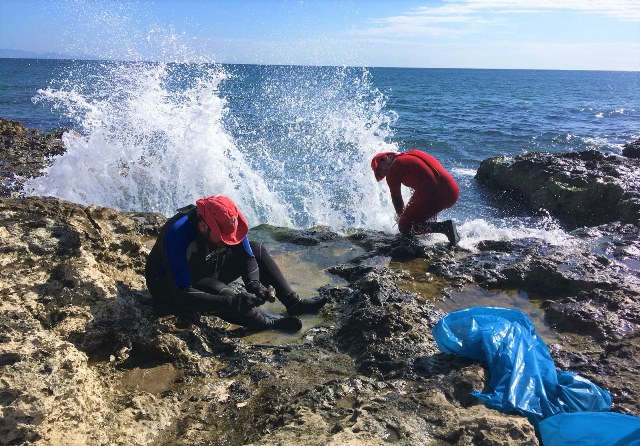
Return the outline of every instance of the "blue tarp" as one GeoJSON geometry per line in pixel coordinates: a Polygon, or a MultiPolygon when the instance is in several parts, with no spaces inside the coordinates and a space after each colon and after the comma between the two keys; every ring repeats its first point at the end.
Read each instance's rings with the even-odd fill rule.
{"type": "Polygon", "coordinates": [[[543,446],[640,446],[640,418],[618,413],[605,413],[582,412],[580,413],[565,413],[556,415],[541,421],[538,427],[543,446]]]}
{"type": "Polygon", "coordinates": [[[445,353],[461,355],[487,364],[490,376],[486,392],[476,391],[472,393],[487,406],[506,413],[524,414],[536,428],[540,421],[553,415],[569,412],[597,412],[610,410],[611,397],[608,391],[571,372],[557,372],[546,344],[536,335],[534,325],[521,310],[489,307],[473,307],[448,314],[433,328],[433,334],[440,349],[445,353]]]}

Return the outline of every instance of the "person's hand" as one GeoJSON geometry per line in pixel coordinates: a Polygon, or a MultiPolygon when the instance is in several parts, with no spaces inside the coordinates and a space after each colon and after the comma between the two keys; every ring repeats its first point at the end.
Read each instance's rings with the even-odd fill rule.
{"type": "Polygon", "coordinates": [[[235,295],[232,301],[232,307],[238,311],[243,313],[249,311],[253,308],[257,307],[263,304],[264,300],[254,294],[244,291],[235,295]]]}
{"type": "Polygon", "coordinates": [[[266,287],[256,280],[248,282],[246,286],[247,291],[256,295],[263,299],[263,303],[267,301],[274,302],[275,300],[275,291],[272,286],[266,287]]]}

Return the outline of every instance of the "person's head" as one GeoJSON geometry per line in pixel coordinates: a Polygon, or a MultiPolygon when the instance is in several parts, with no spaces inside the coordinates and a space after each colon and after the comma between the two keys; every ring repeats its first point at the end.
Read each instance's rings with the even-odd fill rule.
{"type": "Polygon", "coordinates": [[[381,181],[386,175],[391,165],[397,156],[397,152],[381,152],[374,156],[371,162],[371,167],[374,173],[375,177],[377,181],[381,181]]]}
{"type": "Polygon", "coordinates": [[[248,225],[245,218],[231,199],[222,195],[218,195],[197,200],[196,203],[198,218],[198,229],[201,235],[210,243],[214,245],[235,245],[241,243],[243,239],[248,233],[248,225]]]}

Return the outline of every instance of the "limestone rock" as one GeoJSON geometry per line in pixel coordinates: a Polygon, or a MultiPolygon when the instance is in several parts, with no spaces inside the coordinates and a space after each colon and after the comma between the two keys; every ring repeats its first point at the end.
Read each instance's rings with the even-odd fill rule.
{"type": "Polygon", "coordinates": [[[482,162],[476,174],[476,179],[494,189],[503,190],[521,197],[530,209],[534,211],[544,209],[570,225],[592,225],[620,221],[638,225],[640,221],[640,160],[605,154],[594,150],[559,154],[539,153],[530,153],[513,158],[501,157],[490,158],[482,162]]]}

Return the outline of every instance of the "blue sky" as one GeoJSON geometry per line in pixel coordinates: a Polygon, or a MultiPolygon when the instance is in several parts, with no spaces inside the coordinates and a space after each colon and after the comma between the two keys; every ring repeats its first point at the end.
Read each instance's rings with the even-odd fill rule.
{"type": "Polygon", "coordinates": [[[102,58],[187,61],[199,60],[233,63],[473,68],[528,68],[551,69],[640,70],[640,0],[368,0],[157,0],[153,1],[71,0],[0,0],[0,50],[22,50],[36,55],[45,53],[102,58]]]}

